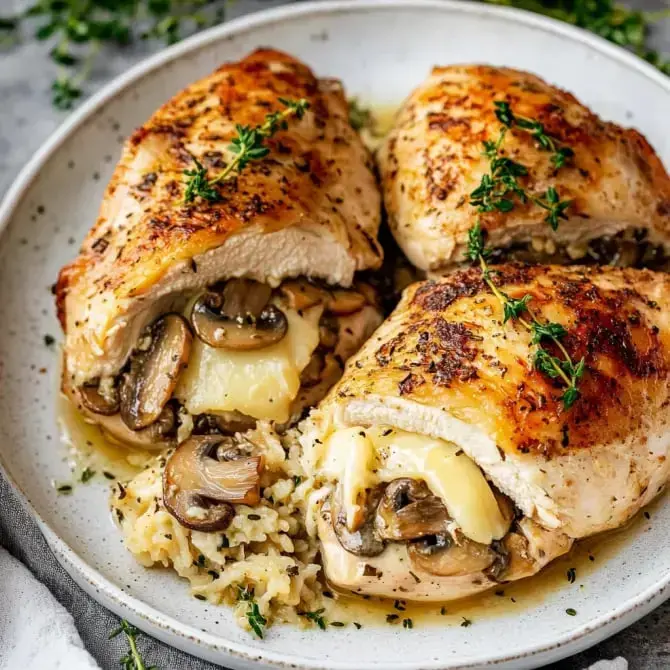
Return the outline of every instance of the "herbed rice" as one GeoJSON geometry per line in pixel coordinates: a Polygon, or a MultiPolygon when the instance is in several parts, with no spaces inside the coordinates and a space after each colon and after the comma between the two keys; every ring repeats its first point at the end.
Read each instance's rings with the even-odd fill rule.
{"type": "Polygon", "coordinates": [[[300,461],[300,450],[295,433],[279,438],[267,422],[259,422],[257,428],[244,434],[264,457],[264,468],[261,480],[262,501],[256,506],[236,505],[236,514],[230,526],[223,532],[198,532],[183,527],[163,506],[162,473],[169,452],[162,454],[125,485],[115,486],[112,498],[112,507],[124,537],[124,544],[140,563],[147,567],[155,566],[172,567],[179,576],[188,579],[193,596],[216,604],[225,603],[233,606],[236,619],[241,626],[250,629],[247,617],[251,603],[240,599],[240,589],[252,590],[260,612],[269,622],[310,623],[301,613],[315,611],[328,606],[322,595],[322,586],[318,578],[320,567],[316,560],[318,548],[313,517],[317,499],[323,496],[325,490],[314,490],[313,479],[306,476],[300,461]]]}

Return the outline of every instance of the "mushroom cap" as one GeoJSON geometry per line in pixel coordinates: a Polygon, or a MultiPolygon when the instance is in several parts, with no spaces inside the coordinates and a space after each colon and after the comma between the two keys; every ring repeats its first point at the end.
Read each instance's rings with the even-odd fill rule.
{"type": "Polygon", "coordinates": [[[263,464],[262,456],[243,457],[236,460],[219,461],[214,456],[219,446],[227,446],[226,452],[230,453],[230,437],[219,435],[196,435],[183,442],[169,457],[163,473],[163,496],[165,507],[183,526],[196,530],[207,531],[224,530],[235,515],[231,503],[254,505],[260,501],[260,475],[263,464]]]}

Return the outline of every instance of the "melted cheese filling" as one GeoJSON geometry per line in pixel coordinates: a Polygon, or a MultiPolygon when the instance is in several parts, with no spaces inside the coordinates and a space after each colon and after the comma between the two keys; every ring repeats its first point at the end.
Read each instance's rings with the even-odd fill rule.
{"type": "Polygon", "coordinates": [[[320,454],[318,468],[323,475],[339,482],[347,524],[352,530],[363,511],[361,502],[367,488],[402,477],[423,480],[432,492],[444,502],[450,516],[468,538],[486,545],[504,536],[508,528],[491,488],[478,466],[460,449],[454,444],[443,440],[382,426],[369,428],[355,427],[338,430],[326,440],[320,454]]]}
{"type": "Polygon", "coordinates": [[[191,415],[206,413],[212,414],[236,410],[258,419],[274,420],[281,423],[289,420],[291,403],[301,387],[300,374],[308,363],[319,342],[319,322],[323,309],[320,305],[300,312],[282,307],[288,321],[288,330],[282,340],[273,345],[259,350],[245,351],[234,351],[211,347],[194,336],[188,367],[181,375],[175,394],[191,415]]]}

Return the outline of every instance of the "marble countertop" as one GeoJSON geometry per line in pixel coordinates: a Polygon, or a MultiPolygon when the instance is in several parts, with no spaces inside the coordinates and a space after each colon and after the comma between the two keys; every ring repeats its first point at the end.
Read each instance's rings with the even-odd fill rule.
{"type": "MultiPolygon", "coordinates": [[[[27,39],[22,43],[0,53],[0,197],[5,192],[22,166],[44,141],[66,118],[67,113],[56,111],[51,104],[50,84],[54,76],[54,68],[47,56],[48,46],[31,39],[27,39]]],[[[670,667],[670,601],[636,624],[586,652],[551,666],[552,670],[579,670],[600,659],[622,656],[628,660],[631,670],[662,670],[670,667]]],[[[87,85],[87,93],[91,93],[161,46],[156,44],[142,42],[125,48],[106,52],[104,59],[99,59],[87,85]]],[[[230,4],[227,14],[229,18],[270,6],[283,4],[282,0],[240,0],[230,4]]],[[[670,20],[654,36],[654,44],[670,53],[670,20]]],[[[26,3],[0,0],[0,15],[9,14],[26,3]]],[[[665,4],[661,0],[651,0],[644,2],[628,0],[628,4],[657,9],[665,4]]]]}

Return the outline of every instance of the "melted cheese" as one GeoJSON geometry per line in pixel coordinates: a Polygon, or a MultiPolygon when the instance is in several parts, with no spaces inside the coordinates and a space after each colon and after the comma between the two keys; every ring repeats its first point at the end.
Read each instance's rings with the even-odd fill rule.
{"type": "Polygon", "coordinates": [[[317,306],[299,313],[293,310],[282,308],[288,320],[288,332],[281,341],[264,349],[252,351],[234,351],[211,347],[194,337],[188,366],[181,376],[175,395],[183,403],[190,414],[213,413],[237,410],[254,418],[286,422],[289,418],[291,401],[295,398],[300,387],[300,375],[310,359],[319,342],[319,321],[323,307],[317,306]]]}
{"type": "Polygon", "coordinates": [[[486,544],[505,535],[508,526],[501,512],[493,492],[478,466],[460,449],[451,442],[381,426],[369,428],[356,427],[336,431],[325,442],[319,469],[323,475],[340,482],[348,525],[360,512],[359,501],[365,489],[379,482],[388,482],[401,477],[423,480],[434,494],[443,501],[451,517],[465,535],[474,541],[486,544]]]}

